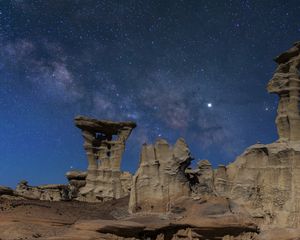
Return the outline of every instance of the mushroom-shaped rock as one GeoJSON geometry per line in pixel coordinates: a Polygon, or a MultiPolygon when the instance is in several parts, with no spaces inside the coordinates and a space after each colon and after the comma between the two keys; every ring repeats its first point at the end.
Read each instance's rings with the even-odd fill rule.
{"type": "MultiPolygon", "coordinates": [[[[84,147],[87,155],[88,163],[88,168],[85,185],[79,189],[78,200],[95,202],[93,201],[102,201],[124,197],[129,194],[128,187],[123,187],[122,183],[127,184],[121,178],[122,173],[120,169],[122,157],[125,147],[125,143],[131,132],[137,125],[133,122],[115,122],[90,118],[82,116],[75,117],[75,125],[82,130],[82,135],[84,139],[84,147]]],[[[83,182],[79,185],[82,186],[83,182]]]]}

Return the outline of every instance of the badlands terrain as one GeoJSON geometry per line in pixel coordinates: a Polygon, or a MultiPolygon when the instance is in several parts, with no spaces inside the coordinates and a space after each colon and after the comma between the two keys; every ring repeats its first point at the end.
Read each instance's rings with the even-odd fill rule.
{"type": "Polygon", "coordinates": [[[248,148],[228,166],[221,165],[214,170],[208,160],[199,160],[196,168],[191,168],[190,164],[194,159],[184,139],[180,138],[174,145],[170,145],[165,139],[159,139],[153,144],[144,144],[141,149],[140,162],[135,174],[123,172],[120,168],[126,141],[136,126],[135,122],[116,122],[99,120],[82,116],[75,117],[75,125],[81,130],[88,162],[88,171],[74,171],[66,173],[68,184],[35,186],[30,186],[27,181],[21,181],[14,190],[4,186],[0,187],[0,240],[27,239],[40,239],[57,240],[138,239],[169,240],[174,239],[225,240],[293,240],[300,239],[300,117],[299,106],[300,84],[299,70],[300,66],[300,42],[296,42],[291,49],[274,58],[278,66],[273,77],[268,83],[267,90],[279,96],[279,104],[275,122],[278,130],[278,140],[269,144],[256,144],[248,148]]]}

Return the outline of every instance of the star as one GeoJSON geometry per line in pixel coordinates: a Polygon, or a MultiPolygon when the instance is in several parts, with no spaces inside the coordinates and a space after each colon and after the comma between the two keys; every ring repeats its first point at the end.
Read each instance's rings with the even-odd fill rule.
{"type": "Polygon", "coordinates": [[[210,108],[214,107],[213,106],[213,104],[209,102],[208,104],[207,102],[207,107],[210,108]]]}

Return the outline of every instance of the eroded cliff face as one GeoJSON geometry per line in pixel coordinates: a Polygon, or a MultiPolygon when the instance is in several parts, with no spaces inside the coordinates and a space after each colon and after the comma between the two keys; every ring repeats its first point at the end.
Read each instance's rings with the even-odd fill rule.
{"type": "Polygon", "coordinates": [[[279,136],[279,140],[271,144],[257,144],[248,148],[236,161],[226,167],[226,174],[224,175],[225,191],[221,191],[220,194],[235,200],[246,207],[262,226],[293,227],[300,227],[300,119],[299,106],[300,84],[299,72],[300,60],[300,43],[296,42],[292,48],[275,58],[278,66],[273,77],[268,84],[268,92],[279,94],[279,102],[276,120],[276,124],[279,136]]]}
{"type": "Polygon", "coordinates": [[[170,146],[165,140],[161,139],[157,141],[154,145],[143,145],[141,154],[139,167],[133,178],[130,196],[129,211],[132,212],[167,212],[172,204],[173,201],[182,196],[190,196],[191,192],[189,181],[185,173],[185,171],[192,159],[189,149],[184,140],[182,138],[177,140],[174,146],[170,146]]]}
{"type": "Polygon", "coordinates": [[[300,146],[300,142],[296,143],[286,142],[277,142],[269,145],[258,144],[250,147],[234,162],[226,167],[226,191],[220,192],[220,195],[229,197],[246,208],[253,217],[255,218],[262,228],[267,228],[272,226],[281,227],[300,227],[300,146]]]}
{"type": "Polygon", "coordinates": [[[295,228],[300,226],[300,121],[299,106],[300,84],[299,72],[300,60],[300,43],[296,42],[292,48],[275,58],[278,66],[273,77],[268,84],[268,92],[279,94],[279,102],[276,120],[276,125],[278,130],[279,140],[271,144],[257,144],[250,147],[232,163],[227,166],[220,166],[211,174],[212,171],[209,163],[205,162],[204,166],[192,171],[195,176],[195,172],[198,180],[193,189],[196,194],[208,194],[227,197],[233,200],[246,208],[262,229],[273,227],[291,227],[295,228]]]}
{"type": "Polygon", "coordinates": [[[153,146],[143,146],[140,165],[134,179],[131,195],[130,208],[132,212],[138,211],[147,212],[156,211],[164,212],[169,211],[174,199],[180,195],[201,199],[205,196],[224,197],[229,198],[247,210],[255,221],[263,230],[276,227],[283,228],[300,228],[300,117],[299,108],[300,80],[298,71],[300,64],[300,43],[296,42],[292,48],[275,59],[278,64],[275,74],[268,84],[268,92],[279,94],[279,102],[276,120],[279,138],[276,142],[269,144],[257,144],[250,147],[232,163],[227,166],[221,165],[214,171],[208,160],[200,161],[195,169],[186,168],[190,161],[190,153],[186,145],[176,149],[186,149],[180,153],[183,158],[177,158],[165,141],[161,140],[153,146]]]}

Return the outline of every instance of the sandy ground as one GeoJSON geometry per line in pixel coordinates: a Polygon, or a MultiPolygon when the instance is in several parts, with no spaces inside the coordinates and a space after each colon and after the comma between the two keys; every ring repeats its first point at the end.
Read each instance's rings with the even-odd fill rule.
{"type": "Polygon", "coordinates": [[[106,219],[116,219],[127,216],[128,198],[121,199],[103,203],[86,203],[73,201],[71,202],[54,202],[31,200],[15,200],[0,198],[0,240],[17,240],[44,239],[47,237],[61,235],[75,222],[79,220],[106,219]]]}

